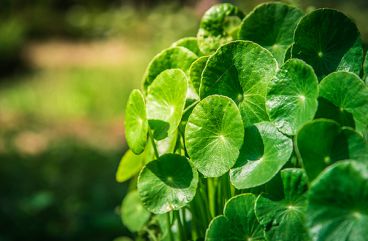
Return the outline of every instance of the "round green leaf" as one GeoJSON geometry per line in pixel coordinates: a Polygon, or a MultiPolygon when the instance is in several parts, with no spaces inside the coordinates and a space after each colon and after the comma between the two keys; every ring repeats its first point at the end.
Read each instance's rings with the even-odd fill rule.
{"type": "Polygon", "coordinates": [[[134,154],[131,150],[127,150],[121,160],[118,167],[116,174],[116,181],[119,182],[123,182],[129,179],[135,175],[139,172],[144,163],[145,157],[145,153],[143,153],[139,155],[134,154]]]}
{"type": "Polygon", "coordinates": [[[138,192],[135,190],[127,194],[122,203],[121,210],[121,216],[123,224],[131,231],[134,232],[140,231],[145,225],[148,221],[151,215],[149,211],[148,211],[144,208],[139,196],[138,192]]]}
{"type": "Polygon", "coordinates": [[[296,137],[296,142],[299,158],[302,160],[303,166],[310,181],[317,177],[319,173],[329,165],[339,160],[350,159],[355,159],[368,164],[368,146],[362,136],[350,128],[341,128],[337,122],[325,119],[319,119],[308,123],[299,130],[296,137]]]}
{"type": "Polygon", "coordinates": [[[268,92],[266,104],[267,110],[270,118],[282,133],[289,135],[295,135],[296,131],[306,122],[312,120],[317,109],[318,87],[318,80],[311,67],[301,60],[295,59],[290,59],[281,67],[273,81],[268,92]]]}
{"type": "Polygon", "coordinates": [[[255,187],[264,184],[273,178],[285,164],[291,155],[293,147],[292,141],[277,130],[277,128],[271,123],[263,122],[254,125],[245,129],[244,142],[238,159],[234,167],[230,171],[230,179],[232,184],[238,189],[243,189],[255,187]]]}
{"type": "Polygon", "coordinates": [[[172,47],[175,47],[180,46],[186,48],[194,53],[198,56],[201,56],[202,54],[198,46],[198,42],[196,37],[187,37],[180,39],[172,44],[172,47]]]}
{"type": "Polygon", "coordinates": [[[321,81],[320,86],[320,96],[334,105],[339,108],[340,112],[344,112],[345,111],[352,114],[355,122],[359,122],[364,123],[368,126],[368,88],[358,76],[352,73],[346,72],[335,72],[327,76],[321,81]]]}
{"type": "Polygon", "coordinates": [[[269,51],[254,43],[249,41],[241,41],[232,42],[225,45],[218,49],[215,54],[210,57],[202,74],[200,93],[201,98],[214,94],[218,94],[227,96],[234,100],[238,105],[242,116],[244,125],[248,126],[268,119],[265,106],[265,100],[267,92],[267,86],[274,77],[276,73],[277,63],[275,59],[269,51]]]}
{"type": "Polygon", "coordinates": [[[165,138],[176,130],[180,122],[185,104],[187,89],[187,79],[185,73],[179,69],[164,70],[161,74],[160,73],[149,87],[147,93],[146,101],[147,103],[147,116],[150,128],[154,131],[154,135],[155,139],[160,140],[165,138]]]}
{"type": "Polygon", "coordinates": [[[138,178],[138,188],[139,194],[144,205],[148,210],[156,214],[159,214],[168,212],[182,208],[194,198],[196,192],[198,181],[198,174],[188,159],[182,156],[174,154],[166,154],[157,159],[147,164],[142,170],[138,178]]]}
{"type": "Polygon", "coordinates": [[[268,240],[297,241],[309,241],[310,239],[308,234],[308,230],[305,224],[306,220],[305,215],[306,208],[307,206],[305,194],[308,187],[307,177],[302,169],[290,168],[281,171],[281,173],[284,189],[284,199],[278,201],[270,200],[262,195],[257,198],[255,208],[255,213],[260,224],[264,226],[268,240]]]}
{"type": "Polygon", "coordinates": [[[195,92],[199,95],[201,80],[202,73],[206,65],[208,58],[208,56],[204,56],[199,58],[195,61],[192,64],[189,71],[190,81],[192,85],[194,88],[195,92]]]}
{"type": "Polygon", "coordinates": [[[207,177],[219,177],[226,173],[234,164],[239,154],[239,150],[243,142],[244,128],[239,110],[234,102],[229,97],[214,95],[203,99],[194,109],[189,118],[185,131],[186,147],[189,155],[195,166],[201,173],[207,177]]]}
{"type": "Polygon", "coordinates": [[[302,18],[295,31],[294,39],[295,43],[292,49],[292,54],[293,58],[298,58],[304,60],[313,67],[318,77],[321,79],[328,74],[337,70],[354,72],[359,75],[363,59],[363,51],[359,32],[355,24],[346,16],[342,13],[331,9],[319,9],[310,13],[302,18]]]}
{"type": "Polygon", "coordinates": [[[207,230],[205,240],[208,241],[223,241],[246,240],[255,240],[260,241],[264,240],[264,234],[262,226],[258,222],[255,215],[254,210],[255,201],[256,197],[252,194],[248,193],[239,195],[232,198],[225,204],[224,211],[224,215],[219,216],[213,219],[210,224],[207,230]]]}
{"type": "Polygon", "coordinates": [[[144,79],[143,84],[144,90],[148,90],[147,89],[160,73],[168,69],[180,69],[187,73],[188,73],[190,66],[198,57],[191,51],[183,47],[178,46],[176,47],[172,47],[164,50],[155,56],[149,64],[146,70],[144,79]]]}
{"type": "Polygon", "coordinates": [[[313,183],[310,189],[308,197],[309,206],[307,210],[308,224],[314,241],[365,241],[368,236],[368,170],[367,165],[363,165],[353,161],[345,161],[334,164],[323,172],[313,183]]]}
{"type": "Polygon", "coordinates": [[[268,49],[274,56],[280,64],[282,64],[285,56],[286,51],[293,42],[294,31],[299,21],[303,15],[303,13],[300,9],[281,3],[274,2],[262,4],[257,7],[244,18],[239,31],[239,39],[248,40],[255,42],[268,49]]]}
{"type": "Polygon", "coordinates": [[[228,3],[224,3],[215,5],[208,10],[204,15],[201,20],[199,30],[197,35],[199,48],[205,55],[210,54],[217,50],[220,46],[235,39],[237,34],[238,28],[244,15],[237,7],[228,3]]]}
{"type": "Polygon", "coordinates": [[[131,93],[128,100],[126,109],[125,114],[125,134],[127,143],[130,148],[135,154],[139,154],[144,151],[147,139],[148,128],[148,124],[146,114],[146,107],[142,93],[138,89],[134,89],[131,93]]]}

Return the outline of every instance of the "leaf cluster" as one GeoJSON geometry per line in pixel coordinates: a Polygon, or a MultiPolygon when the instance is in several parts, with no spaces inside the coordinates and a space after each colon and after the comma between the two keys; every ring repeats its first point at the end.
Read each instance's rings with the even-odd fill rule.
{"type": "Polygon", "coordinates": [[[341,12],[331,9],[318,9],[306,14],[299,9],[282,3],[265,3],[246,15],[238,8],[230,4],[215,5],[206,12],[201,21],[197,36],[181,39],[154,57],[147,69],[143,81],[143,90],[133,90],[128,101],[125,120],[126,138],[130,149],[121,160],[116,177],[121,183],[133,177],[132,190],[122,203],[122,218],[125,225],[137,234],[137,239],[162,240],[312,240],[365,240],[368,235],[368,118],[367,55],[365,59],[359,31],[353,21],[341,12]]]}

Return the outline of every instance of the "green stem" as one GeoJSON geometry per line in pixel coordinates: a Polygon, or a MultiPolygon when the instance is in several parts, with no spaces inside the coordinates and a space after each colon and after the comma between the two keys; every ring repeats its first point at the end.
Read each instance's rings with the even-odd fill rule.
{"type": "Polygon", "coordinates": [[[185,108],[182,115],[184,116],[187,111],[188,111],[200,101],[196,101],[194,102],[185,108]]]}
{"type": "Polygon", "coordinates": [[[156,144],[154,140],[153,134],[151,128],[150,130],[150,127],[148,131],[150,139],[153,147],[156,158],[158,159],[160,155],[159,154],[156,144]]]}
{"type": "Polygon", "coordinates": [[[184,208],[181,209],[181,214],[183,222],[183,225],[185,238],[187,238],[186,235],[190,232],[188,232],[189,230],[186,218],[186,209],[184,208]]]}
{"type": "Polygon", "coordinates": [[[179,236],[180,236],[182,241],[186,241],[186,235],[183,228],[183,224],[182,224],[179,211],[174,211],[174,215],[178,223],[179,236]]]}
{"type": "Polygon", "coordinates": [[[171,228],[170,216],[170,212],[167,213],[167,219],[168,227],[169,231],[168,229],[169,239],[170,241],[174,241],[173,234],[171,228]]]}
{"type": "Polygon", "coordinates": [[[211,216],[211,218],[214,218],[215,216],[216,211],[215,210],[215,202],[216,202],[215,198],[215,194],[214,179],[210,178],[207,179],[208,189],[208,194],[209,208],[211,216]]]}

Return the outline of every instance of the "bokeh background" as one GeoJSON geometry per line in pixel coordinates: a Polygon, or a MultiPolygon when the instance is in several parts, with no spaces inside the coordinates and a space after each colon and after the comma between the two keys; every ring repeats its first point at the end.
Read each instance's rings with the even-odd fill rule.
{"type": "MultiPolygon", "coordinates": [[[[129,93],[133,88],[139,88],[146,65],[156,53],[181,37],[195,36],[200,17],[207,8],[218,1],[212,0],[59,0],[0,0],[0,241],[85,240],[94,241],[117,240],[120,236],[132,236],[122,225],[119,215],[119,206],[129,184],[115,184],[115,172],[120,159],[126,149],[123,124],[125,104],[129,93]]],[[[329,7],[340,9],[355,20],[362,34],[363,41],[368,44],[368,0],[292,0],[286,1],[308,11],[317,7],[329,7]]],[[[262,1],[250,0],[230,1],[240,6],[246,13],[262,1]]]]}

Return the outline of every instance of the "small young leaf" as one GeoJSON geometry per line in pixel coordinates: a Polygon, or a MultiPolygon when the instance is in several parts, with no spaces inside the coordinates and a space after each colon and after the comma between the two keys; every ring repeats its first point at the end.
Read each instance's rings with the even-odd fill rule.
{"type": "Polygon", "coordinates": [[[148,124],[146,114],[146,107],[142,93],[138,89],[134,89],[131,93],[128,100],[125,115],[125,132],[127,143],[133,153],[138,154],[142,153],[144,151],[147,139],[148,128],[148,124]]]}
{"type": "Polygon", "coordinates": [[[222,45],[233,40],[236,36],[238,28],[244,15],[237,7],[233,5],[228,3],[213,5],[204,15],[200,23],[200,27],[197,35],[199,48],[205,55],[211,54],[214,52],[222,45]]]}
{"type": "Polygon", "coordinates": [[[252,194],[249,193],[236,196],[232,198],[225,204],[224,211],[224,215],[219,216],[213,219],[210,224],[207,230],[205,241],[222,241],[245,240],[255,240],[260,241],[265,240],[264,237],[262,227],[258,222],[255,215],[254,210],[255,201],[256,197],[252,194]]]}
{"type": "Polygon", "coordinates": [[[308,194],[308,199],[309,205],[307,211],[308,222],[311,233],[314,240],[319,241],[333,240],[334,241],[364,241],[368,236],[368,170],[367,165],[363,165],[354,161],[343,161],[335,164],[326,169],[313,183],[308,194]]]}
{"type": "MultiPolygon", "coordinates": [[[[352,114],[355,122],[360,122],[368,125],[368,88],[358,76],[352,73],[346,72],[335,72],[327,76],[321,81],[320,86],[320,96],[334,105],[339,108],[341,113],[345,111],[352,114]]],[[[320,117],[324,117],[321,113],[320,117]]]]}
{"type": "Polygon", "coordinates": [[[188,73],[190,66],[198,57],[191,51],[186,48],[178,46],[179,47],[172,47],[164,50],[155,56],[152,60],[148,66],[146,70],[145,75],[143,82],[143,87],[146,92],[147,89],[160,73],[166,70],[171,69],[180,69],[187,73],[188,73]]]}
{"type": "Polygon", "coordinates": [[[276,73],[277,66],[277,62],[270,52],[257,44],[249,41],[244,41],[240,40],[229,43],[219,48],[214,55],[209,58],[206,66],[202,74],[200,93],[200,97],[204,98],[209,95],[218,94],[227,96],[234,100],[238,105],[242,116],[244,125],[247,126],[269,119],[265,107],[265,100],[267,92],[267,86],[274,77],[276,73]]]}
{"type": "Polygon", "coordinates": [[[119,182],[123,182],[129,179],[138,173],[143,165],[144,165],[145,153],[142,153],[139,155],[134,154],[131,150],[127,150],[120,162],[116,173],[116,181],[119,182]]]}
{"type": "Polygon", "coordinates": [[[303,61],[296,59],[290,59],[281,67],[273,81],[267,95],[266,107],[270,118],[282,133],[289,135],[295,135],[296,131],[306,122],[312,120],[317,109],[318,85],[318,80],[312,68],[303,61]]]}
{"type": "Polygon", "coordinates": [[[266,122],[261,122],[245,129],[244,142],[238,159],[234,167],[230,171],[230,179],[232,184],[238,189],[243,189],[255,187],[264,184],[273,178],[285,164],[291,155],[293,147],[291,139],[285,136],[277,130],[277,129],[272,123],[266,122]]]}
{"type": "Polygon", "coordinates": [[[305,195],[308,187],[307,177],[302,169],[292,168],[281,170],[284,189],[284,199],[279,201],[274,201],[267,198],[262,195],[257,198],[255,208],[255,212],[258,220],[265,228],[266,235],[269,240],[296,241],[306,241],[310,240],[305,222],[306,222],[305,213],[307,206],[305,195]]]}
{"type": "Polygon", "coordinates": [[[154,135],[155,139],[160,140],[165,138],[174,132],[177,128],[180,122],[185,104],[187,89],[187,78],[184,72],[179,69],[164,70],[161,74],[160,73],[149,87],[147,93],[146,101],[147,103],[147,116],[150,128],[154,131],[154,135]]]}
{"type": "Polygon", "coordinates": [[[341,129],[338,123],[334,121],[325,119],[319,119],[308,123],[299,130],[296,137],[296,143],[299,157],[303,164],[303,166],[310,181],[317,177],[319,173],[329,165],[337,161],[347,159],[355,159],[358,161],[363,162],[368,164],[368,145],[360,134],[356,133],[352,128],[343,128],[341,129]]]}
{"type": "Polygon", "coordinates": [[[286,51],[293,42],[294,31],[299,21],[303,15],[303,13],[300,9],[278,2],[272,2],[259,5],[250,13],[244,18],[239,31],[239,39],[248,40],[255,42],[268,49],[278,61],[281,65],[283,63],[286,51]]]}
{"type": "Polygon", "coordinates": [[[122,203],[121,210],[121,218],[123,223],[130,231],[135,232],[140,231],[148,221],[151,215],[149,211],[148,211],[144,208],[139,196],[138,192],[135,190],[127,194],[122,203]]]}
{"type": "Polygon", "coordinates": [[[138,178],[138,188],[139,194],[144,205],[148,210],[156,214],[159,214],[168,212],[182,208],[194,198],[196,192],[198,181],[198,174],[188,159],[182,156],[174,154],[166,154],[157,159],[147,164],[142,170],[138,178]]]}
{"type": "Polygon", "coordinates": [[[190,81],[194,88],[196,93],[199,95],[201,80],[202,73],[206,65],[208,58],[208,56],[204,56],[199,58],[195,61],[192,64],[189,71],[190,81]]]}
{"type": "Polygon", "coordinates": [[[359,75],[363,59],[363,50],[359,32],[355,24],[346,16],[342,13],[331,9],[318,9],[308,14],[302,18],[295,31],[294,40],[294,45],[292,49],[292,57],[301,59],[305,61],[313,67],[317,75],[320,79],[334,71],[350,71],[359,75]]]}
{"type": "Polygon", "coordinates": [[[180,46],[186,48],[194,53],[198,56],[202,56],[202,54],[198,46],[198,42],[196,37],[187,37],[180,39],[172,44],[172,47],[175,47],[180,46]]]}
{"type": "Polygon", "coordinates": [[[243,142],[244,128],[239,110],[235,103],[229,98],[224,96],[214,95],[203,99],[194,109],[189,118],[185,131],[186,147],[189,155],[195,166],[201,173],[207,177],[218,177],[226,173],[234,164],[239,154],[239,150],[243,142]]]}

